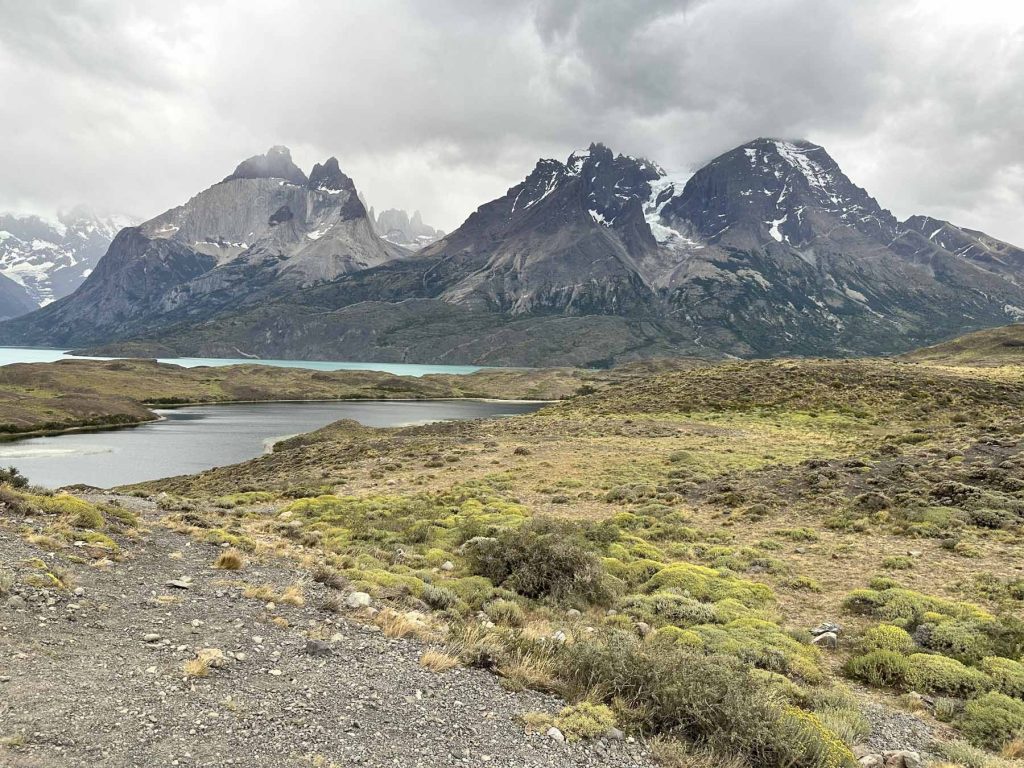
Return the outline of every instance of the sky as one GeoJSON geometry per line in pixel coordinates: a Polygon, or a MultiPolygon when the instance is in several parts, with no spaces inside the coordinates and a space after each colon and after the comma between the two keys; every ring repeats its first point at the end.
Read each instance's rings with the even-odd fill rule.
{"type": "Polygon", "coordinates": [[[149,219],[223,178],[243,159],[284,143],[304,169],[334,154],[371,206],[420,209],[426,222],[450,232],[476,208],[520,181],[541,157],[565,158],[574,149],[599,140],[618,152],[646,157],[675,172],[694,170],[717,155],[758,136],[807,139],[825,146],[848,175],[900,218],[923,212],[1024,245],[1024,3],[1015,0],[543,0],[65,0],[0,1],[0,210],[49,215],[79,203],[149,219]]]}

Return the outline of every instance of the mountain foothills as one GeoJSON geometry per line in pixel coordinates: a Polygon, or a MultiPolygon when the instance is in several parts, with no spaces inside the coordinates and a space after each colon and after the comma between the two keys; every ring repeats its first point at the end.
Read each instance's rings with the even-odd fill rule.
{"type": "Polygon", "coordinates": [[[243,162],[234,173],[179,207],[119,233],[98,266],[74,294],[0,326],[0,338],[9,343],[86,347],[123,354],[187,354],[519,365],[597,365],[669,353],[700,356],[855,355],[900,352],[969,330],[999,325],[1024,316],[1024,251],[987,235],[921,215],[901,222],[849,179],[822,147],[807,142],[757,139],[718,157],[687,179],[672,177],[651,161],[617,154],[599,143],[562,161],[542,159],[524,181],[477,209],[457,230],[414,252],[395,243],[416,246],[421,219],[390,211],[374,221],[334,157],[305,175],[282,146],[243,162]]]}
{"type": "Polygon", "coordinates": [[[62,213],[53,221],[34,216],[18,216],[0,213],[0,275],[7,279],[0,282],[0,317],[11,317],[23,314],[71,293],[85,280],[105,253],[116,233],[124,227],[136,223],[130,217],[122,215],[98,215],[84,206],[78,206],[70,211],[62,213]],[[16,286],[8,285],[7,280],[12,281],[16,286]]]}

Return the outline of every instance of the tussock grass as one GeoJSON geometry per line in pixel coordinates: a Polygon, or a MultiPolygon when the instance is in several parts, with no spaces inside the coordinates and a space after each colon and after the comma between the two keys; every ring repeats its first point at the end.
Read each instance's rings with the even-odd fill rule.
{"type": "Polygon", "coordinates": [[[241,553],[236,550],[229,549],[220,553],[213,565],[214,569],[235,571],[242,570],[245,565],[245,561],[241,553]]]}
{"type": "Polygon", "coordinates": [[[420,657],[420,665],[429,670],[440,673],[448,671],[460,665],[457,658],[445,652],[432,649],[428,649],[420,657]]]}

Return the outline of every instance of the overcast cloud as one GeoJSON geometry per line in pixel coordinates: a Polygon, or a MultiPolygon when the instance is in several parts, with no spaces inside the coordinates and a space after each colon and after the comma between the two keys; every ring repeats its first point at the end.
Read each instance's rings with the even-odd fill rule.
{"type": "Polygon", "coordinates": [[[852,178],[901,218],[923,212],[1024,244],[1024,3],[1008,0],[538,0],[524,4],[491,0],[185,0],[0,0],[0,209],[48,214],[79,202],[149,218],[226,176],[241,159],[285,143],[303,168],[335,154],[372,206],[420,209],[427,222],[451,231],[475,208],[521,180],[540,156],[564,158],[573,148],[595,140],[682,172],[756,136],[803,137],[824,145],[852,178]]]}

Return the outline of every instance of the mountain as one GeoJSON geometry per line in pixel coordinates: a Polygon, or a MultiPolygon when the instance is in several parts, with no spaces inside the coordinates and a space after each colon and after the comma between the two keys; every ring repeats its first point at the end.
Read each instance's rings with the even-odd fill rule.
{"type": "Polygon", "coordinates": [[[22,286],[31,298],[31,309],[47,304],[74,291],[93,270],[118,231],[137,222],[125,215],[98,215],[84,206],[79,206],[51,221],[35,216],[20,217],[9,214],[0,214],[0,273],[22,286]]]}
{"type": "Polygon", "coordinates": [[[0,275],[0,320],[18,317],[34,310],[37,306],[32,297],[22,285],[1,274],[0,275]]]}
{"type": "Polygon", "coordinates": [[[444,236],[444,232],[423,223],[420,211],[415,211],[411,219],[406,211],[398,209],[389,209],[382,211],[376,218],[371,207],[370,218],[374,223],[376,232],[385,240],[413,251],[418,250],[438,240],[444,236]]]}
{"type": "Polygon", "coordinates": [[[986,235],[917,216],[902,223],[847,177],[823,148],[805,141],[758,139],[724,153],[688,177],[674,177],[647,159],[620,155],[597,143],[559,160],[542,159],[522,182],[477,209],[457,230],[413,254],[376,237],[353,184],[330,162],[303,182],[284,149],[244,162],[235,173],[183,206],[119,236],[93,276],[72,298],[0,326],[0,335],[26,343],[110,343],[105,352],[217,355],[525,365],[597,365],[657,355],[738,356],[890,354],[1024,316],[1020,250],[986,235]],[[328,222],[307,205],[323,187],[313,176],[330,175],[330,238],[323,252],[305,242],[328,222]],[[348,260],[335,258],[338,241],[347,243],[348,260]]]}
{"type": "Polygon", "coordinates": [[[288,148],[275,146],[266,153],[244,160],[230,175],[181,205],[139,225],[121,230],[93,272],[75,293],[1,329],[0,336],[10,340],[36,339],[59,345],[95,344],[163,328],[185,321],[193,323],[233,306],[236,310],[305,287],[332,280],[346,273],[380,265],[408,253],[376,236],[352,180],[341,171],[335,157],[315,166],[308,176],[292,162],[288,148]]]}

